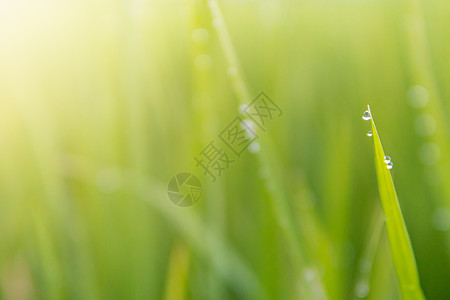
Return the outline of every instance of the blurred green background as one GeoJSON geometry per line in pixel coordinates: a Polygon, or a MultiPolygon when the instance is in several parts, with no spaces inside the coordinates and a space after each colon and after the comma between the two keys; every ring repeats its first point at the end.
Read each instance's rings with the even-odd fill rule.
{"type": "Polygon", "coordinates": [[[0,277],[1,299],[401,299],[383,222],[374,167],[372,139],[365,137],[370,125],[360,117],[370,103],[386,153],[394,159],[393,177],[416,257],[422,285],[428,299],[450,299],[450,175],[449,154],[450,32],[450,7],[447,0],[386,0],[220,1],[80,0],[50,1],[0,0],[0,277]],[[285,111],[281,117],[273,120],[266,132],[259,132],[260,151],[246,152],[213,184],[195,164],[194,158],[238,114],[240,105],[250,102],[262,90],[285,111]],[[201,199],[193,207],[177,208],[167,197],[167,182],[180,171],[198,175],[204,189],[201,199]]]}

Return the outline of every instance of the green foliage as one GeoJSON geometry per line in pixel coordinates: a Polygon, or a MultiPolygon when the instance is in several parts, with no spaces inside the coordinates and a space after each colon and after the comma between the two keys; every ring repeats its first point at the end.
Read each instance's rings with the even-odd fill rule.
{"type": "MultiPolygon", "coordinates": [[[[381,217],[375,167],[370,162],[372,151],[360,120],[360,108],[368,102],[377,107],[377,122],[385,145],[395,159],[395,181],[414,251],[424,293],[428,299],[450,299],[450,238],[448,217],[450,202],[449,130],[449,86],[450,10],[447,0],[425,1],[351,0],[291,1],[283,0],[193,1],[112,1],[71,0],[55,1],[0,1],[0,299],[255,299],[401,299],[400,286],[395,278],[399,253],[392,257],[381,217]],[[264,131],[258,130],[260,152],[243,152],[213,184],[192,159],[236,117],[240,106],[249,102],[262,90],[285,112],[264,131]],[[168,199],[166,190],[169,180],[179,172],[192,172],[202,181],[203,196],[194,207],[178,208],[168,199]],[[418,84],[429,98],[411,101],[411,89],[418,84]]],[[[407,281],[418,287],[418,278],[411,274],[413,258],[405,251],[399,266],[407,281]]],[[[402,234],[397,242],[409,246],[402,234]]]]}
{"type": "Polygon", "coordinates": [[[389,238],[391,252],[402,292],[403,299],[425,299],[421,289],[414,255],[405,223],[401,211],[391,174],[385,161],[385,156],[379,135],[377,131],[372,113],[368,107],[371,118],[371,126],[373,134],[375,163],[378,181],[378,186],[382,205],[385,217],[385,223],[389,238]]]}

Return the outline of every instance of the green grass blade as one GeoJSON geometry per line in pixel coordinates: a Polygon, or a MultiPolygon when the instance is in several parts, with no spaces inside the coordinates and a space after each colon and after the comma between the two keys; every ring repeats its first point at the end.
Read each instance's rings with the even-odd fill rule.
{"type": "Polygon", "coordinates": [[[392,257],[399,281],[402,294],[404,299],[412,300],[417,299],[425,299],[420,286],[419,277],[413,251],[407,230],[403,218],[392,178],[391,174],[384,161],[385,155],[382,146],[374,121],[372,113],[368,107],[370,113],[374,144],[376,171],[381,202],[386,219],[385,223],[388,234],[392,257]]]}

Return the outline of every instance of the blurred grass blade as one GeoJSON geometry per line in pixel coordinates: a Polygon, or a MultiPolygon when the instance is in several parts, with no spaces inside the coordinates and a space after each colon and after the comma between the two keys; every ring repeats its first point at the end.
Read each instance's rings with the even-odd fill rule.
{"type": "Polygon", "coordinates": [[[407,230],[403,218],[392,178],[384,160],[385,155],[382,146],[381,141],[377,132],[372,113],[368,105],[368,109],[371,117],[375,155],[375,160],[379,191],[383,210],[386,217],[385,223],[388,234],[392,257],[399,281],[403,299],[413,300],[416,299],[425,299],[420,286],[419,277],[413,251],[407,230]]]}
{"type": "Polygon", "coordinates": [[[222,281],[228,285],[233,292],[238,298],[247,299],[268,299],[265,287],[261,285],[260,281],[253,271],[235,249],[234,250],[222,236],[216,234],[215,229],[207,227],[198,214],[193,211],[187,210],[176,210],[173,206],[167,199],[165,186],[159,182],[155,180],[138,173],[129,173],[131,180],[128,184],[133,187],[139,198],[143,199],[151,205],[168,223],[172,225],[196,256],[201,258],[217,275],[222,281]]]}
{"type": "Polygon", "coordinates": [[[177,241],[173,247],[170,257],[168,272],[166,282],[167,282],[166,289],[165,300],[182,300],[186,299],[187,286],[188,282],[190,258],[191,254],[187,246],[181,241],[177,241]]]}

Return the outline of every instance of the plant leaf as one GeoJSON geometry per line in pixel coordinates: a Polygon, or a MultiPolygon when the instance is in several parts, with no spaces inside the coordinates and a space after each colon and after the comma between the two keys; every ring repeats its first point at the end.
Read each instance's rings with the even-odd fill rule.
{"type": "Polygon", "coordinates": [[[407,230],[401,211],[392,177],[389,168],[388,170],[384,160],[385,154],[375,125],[373,116],[368,105],[371,118],[371,122],[373,135],[375,160],[379,191],[383,210],[386,218],[385,223],[388,234],[391,252],[394,264],[399,281],[403,299],[413,300],[416,299],[425,299],[421,288],[415,259],[409,236],[407,230]]]}

